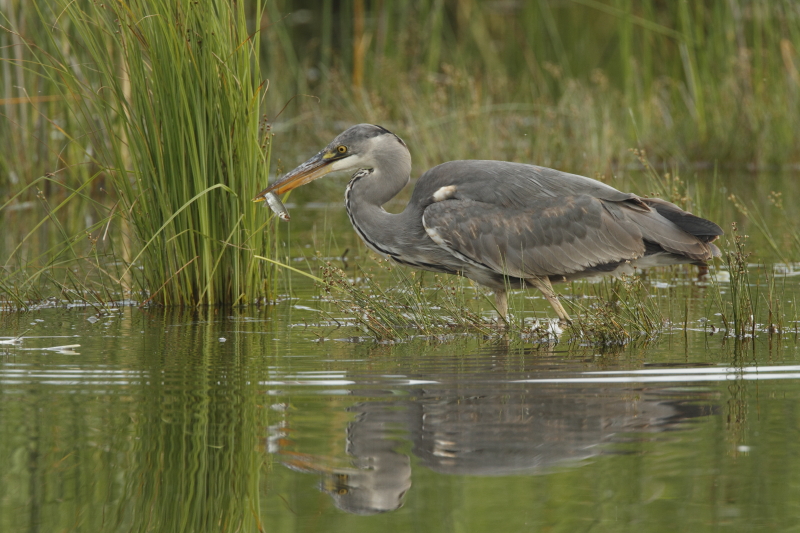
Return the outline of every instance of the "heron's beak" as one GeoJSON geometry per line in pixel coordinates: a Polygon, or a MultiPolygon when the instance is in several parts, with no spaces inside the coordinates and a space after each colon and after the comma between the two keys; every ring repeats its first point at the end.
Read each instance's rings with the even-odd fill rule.
{"type": "Polygon", "coordinates": [[[259,202],[264,200],[266,194],[271,192],[279,195],[317,179],[320,178],[334,170],[331,164],[337,160],[334,153],[323,150],[287,174],[281,179],[275,182],[268,187],[257,194],[253,201],[259,202]]]}

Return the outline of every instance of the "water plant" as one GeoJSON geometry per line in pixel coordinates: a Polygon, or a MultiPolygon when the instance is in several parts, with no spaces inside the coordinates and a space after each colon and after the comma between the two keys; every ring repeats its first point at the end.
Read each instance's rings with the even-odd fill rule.
{"type": "Polygon", "coordinates": [[[714,294],[716,306],[726,331],[738,339],[743,339],[747,336],[754,336],[757,323],[756,319],[755,300],[752,293],[748,259],[751,254],[745,251],[747,236],[739,233],[737,226],[734,222],[731,227],[730,248],[723,251],[723,260],[731,277],[728,290],[730,294],[729,298],[724,298],[718,285],[714,294]]]}
{"type": "Polygon", "coordinates": [[[99,4],[87,1],[23,2],[0,0],[0,144],[0,192],[16,199],[0,210],[3,224],[10,228],[39,224],[37,188],[53,208],[41,230],[25,236],[22,246],[4,244],[0,289],[8,301],[46,294],[53,283],[100,295],[106,290],[94,283],[102,265],[108,268],[106,282],[137,290],[135,297],[164,303],[245,301],[274,294],[270,263],[251,260],[252,251],[268,257],[274,242],[258,230],[263,219],[243,198],[264,185],[269,154],[249,140],[236,140],[244,124],[253,132],[260,70],[271,74],[269,103],[259,106],[282,136],[282,146],[298,146],[280,157],[285,161],[331,137],[343,124],[370,121],[385,124],[412,144],[416,169],[459,158],[491,158],[530,162],[603,178],[620,187],[647,193],[663,187],[692,202],[694,211],[716,221],[737,220],[740,229],[753,235],[747,247],[763,260],[775,258],[788,264],[797,254],[797,205],[789,202],[778,211],[767,211],[761,200],[771,191],[794,197],[797,180],[765,174],[736,178],[728,169],[774,169],[797,161],[800,28],[794,4],[787,0],[717,3],[598,1],[496,3],[477,0],[365,3],[322,2],[315,6],[284,0],[244,5],[179,2],[173,18],[158,15],[166,1],[99,4]],[[658,178],[629,165],[631,145],[645,151],[658,178]],[[196,98],[216,86],[234,93],[236,85],[219,80],[242,82],[238,100],[196,98]],[[748,213],[724,201],[738,178],[747,184],[737,188],[748,213]],[[157,117],[161,101],[183,102],[182,111],[157,117]],[[691,168],[718,169],[710,180],[685,178],[691,168]],[[148,175],[173,179],[142,188],[137,180],[148,175]],[[207,81],[187,86],[184,79],[194,67],[207,81]],[[163,157],[178,152],[183,162],[171,167],[163,157]],[[224,111],[220,122],[201,123],[219,109],[224,111]],[[243,182],[249,175],[256,185],[242,197],[243,182]],[[156,42],[155,30],[174,33],[156,42]],[[84,191],[62,206],[62,200],[79,190],[84,191]],[[160,134],[168,152],[154,145],[160,134]],[[211,150],[197,148],[207,141],[215,143],[211,150]],[[126,267],[146,247],[136,266],[126,267]],[[209,207],[202,219],[193,212],[209,207]],[[186,207],[162,229],[168,217],[186,207]],[[218,53],[229,45],[234,53],[218,53]]]}
{"type": "Polygon", "coordinates": [[[377,341],[395,341],[416,336],[433,338],[458,332],[468,331],[473,334],[492,335],[497,331],[497,322],[491,322],[473,310],[467,301],[463,286],[454,284],[445,285],[437,275],[432,290],[427,290],[418,279],[420,272],[408,273],[378,260],[377,265],[378,269],[390,274],[394,280],[391,289],[385,289],[375,277],[375,272],[360,270],[358,278],[351,278],[342,270],[325,261],[320,269],[322,281],[321,287],[340,311],[346,313],[350,322],[377,341]]]}
{"type": "MultiPolygon", "coordinates": [[[[453,335],[468,334],[487,339],[505,339],[524,342],[547,343],[561,341],[605,347],[623,346],[634,340],[650,340],[672,326],[639,277],[616,280],[603,280],[597,283],[573,283],[571,298],[563,299],[574,321],[568,328],[558,324],[557,319],[531,315],[524,309],[531,305],[520,300],[505,321],[497,315],[492,295],[460,278],[444,279],[438,275],[407,270],[378,259],[374,266],[349,275],[329,262],[322,262],[320,269],[320,286],[337,311],[346,314],[344,320],[335,314],[329,315],[334,322],[357,328],[369,337],[380,342],[397,342],[421,336],[434,341],[450,339],[453,335]],[[433,283],[426,281],[424,276],[433,277],[433,283]]],[[[524,295],[531,291],[513,291],[524,295]]]]}
{"type": "Polygon", "coordinates": [[[573,297],[565,301],[572,311],[573,321],[572,328],[577,341],[581,340],[602,346],[623,345],[638,339],[650,340],[674,326],[652,296],[640,276],[625,276],[618,279],[604,279],[596,283],[583,283],[580,291],[573,287],[573,297]]]}
{"type": "MultiPolygon", "coordinates": [[[[70,115],[87,128],[83,131],[62,132],[71,142],[84,148],[83,164],[93,169],[90,179],[104,196],[105,216],[102,221],[120,236],[115,257],[124,264],[109,276],[123,288],[138,289],[142,300],[166,305],[239,304],[270,297],[273,265],[254,259],[254,254],[269,255],[271,243],[265,215],[250,202],[251,194],[267,181],[272,136],[268,125],[260,123],[260,110],[266,87],[260,79],[259,50],[247,28],[248,9],[241,3],[149,0],[122,3],[72,2],[35,2],[44,42],[27,40],[22,32],[11,32],[24,45],[34,70],[57,90],[70,115]]],[[[255,13],[261,13],[260,2],[254,3],[255,13]]],[[[32,264],[25,258],[20,269],[32,264]]]]}

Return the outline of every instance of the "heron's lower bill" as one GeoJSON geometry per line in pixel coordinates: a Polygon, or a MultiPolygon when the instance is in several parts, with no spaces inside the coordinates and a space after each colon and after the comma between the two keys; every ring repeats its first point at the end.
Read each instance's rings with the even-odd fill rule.
{"type": "Polygon", "coordinates": [[[256,202],[265,200],[268,193],[282,194],[324,176],[333,170],[331,164],[334,160],[329,157],[324,157],[327,155],[325,151],[321,151],[313,157],[285,175],[285,176],[257,194],[254,200],[256,202]]]}

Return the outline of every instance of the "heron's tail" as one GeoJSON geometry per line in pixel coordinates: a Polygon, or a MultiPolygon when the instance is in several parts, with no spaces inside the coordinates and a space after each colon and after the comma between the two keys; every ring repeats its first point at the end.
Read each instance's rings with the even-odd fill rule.
{"type": "MultiPolygon", "coordinates": [[[[701,242],[710,243],[714,241],[724,233],[720,226],[709,220],[701,218],[681,209],[675,205],[662,199],[654,198],[642,198],[642,201],[650,207],[654,209],[662,216],[677,226],[683,231],[698,238],[701,242]]],[[[712,251],[716,250],[715,257],[720,255],[719,249],[715,246],[711,246],[712,251]]]]}

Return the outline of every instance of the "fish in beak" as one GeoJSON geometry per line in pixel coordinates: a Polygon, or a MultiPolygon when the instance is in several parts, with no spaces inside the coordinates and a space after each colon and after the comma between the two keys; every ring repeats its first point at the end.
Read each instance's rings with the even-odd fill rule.
{"type": "Polygon", "coordinates": [[[289,221],[291,217],[286,207],[281,200],[275,193],[271,192],[267,192],[264,196],[266,203],[276,215],[280,218],[285,221],[289,221]]]}
{"type": "Polygon", "coordinates": [[[282,194],[312,181],[318,179],[335,170],[333,163],[340,159],[337,153],[326,148],[287,174],[281,179],[275,182],[268,187],[257,194],[253,201],[258,202],[264,201],[268,193],[282,194]]]}

